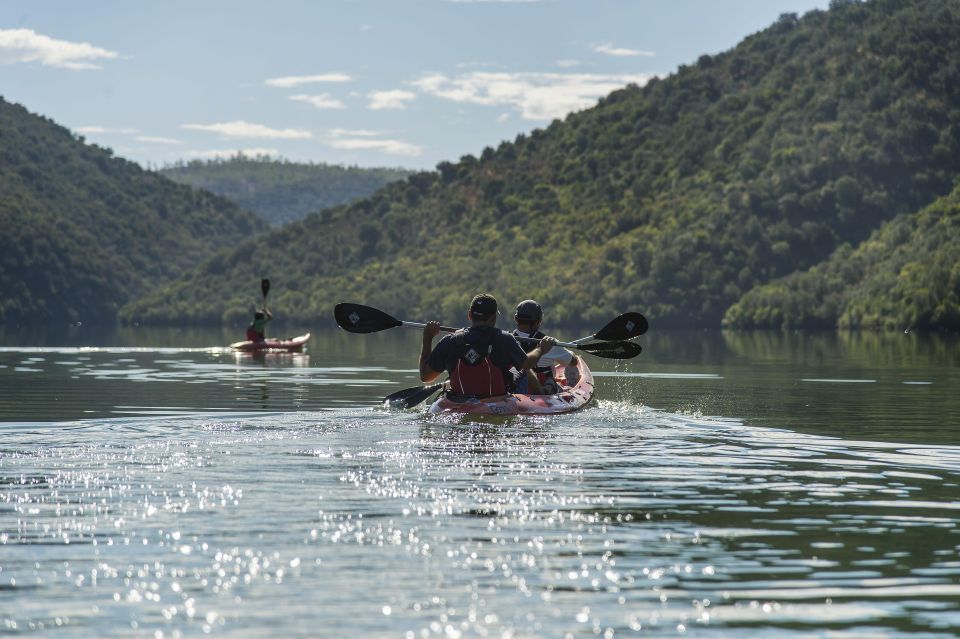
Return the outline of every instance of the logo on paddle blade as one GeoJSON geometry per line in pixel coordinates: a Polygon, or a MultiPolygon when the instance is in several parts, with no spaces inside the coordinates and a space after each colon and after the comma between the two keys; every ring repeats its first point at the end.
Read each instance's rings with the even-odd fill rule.
{"type": "Polygon", "coordinates": [[[628,332],[632,332],[635,326],[635,322],[629,321],[625,325],[628,332]]]}
{"type": "Polygon", "coordinates": [[[465,354],[464,357],[471,365],[475,365],[483,356],[471,347],[465,354]]]}
{"type": "Polygon", "coordinates": [[[359,315],[355,312],[352,312],[348,317],[352,324],[357,324],[360,320],[361,319],[359,315]]]}

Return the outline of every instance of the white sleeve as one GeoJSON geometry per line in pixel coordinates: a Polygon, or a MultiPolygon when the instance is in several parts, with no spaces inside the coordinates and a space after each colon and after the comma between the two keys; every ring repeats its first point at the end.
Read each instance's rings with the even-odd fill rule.
{"type": "Polygon", "coordinates": [[[551,350],[540,358],[538,365],[543,367],[552,366],[558,363],[566,365],[570,364],[573,360],[574,356],[571,352],[564,348],[559,346],[554,346],[551,350]]]}

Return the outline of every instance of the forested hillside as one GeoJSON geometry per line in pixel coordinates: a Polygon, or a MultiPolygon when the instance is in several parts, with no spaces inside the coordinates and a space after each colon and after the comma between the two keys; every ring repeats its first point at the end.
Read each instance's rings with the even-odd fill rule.
{"type": "Polygon", "coordinates": [[[960,169],[960,4],[954,0],[875,0],[871,2],[835,1],[829,10],[787,16],[722,55],[704,57],[667,78],[615,92],[591,108],[497,147],[389,185],[372,197],[309,217],[215,258],[171,288],[126,309],[125,318],[152,321],[219,321],[248,313],[239,291],[264,272],[283,284],[285,293],[273,301],[279,313],[303,319],[328,319],[334,302],[345,299],[365,302],[408,317],[460,320],[469,297],[478,290],[492,291],[508,304],[533,295],[546,303],[551,324],[597,322],[625,309],[642,309],[656,326],[719,326],[726,310],[754,287],[817,264],[844,244],[857,245],[888,219],[916,211],[949,192],[960,169]]]}
{"type": "Polygon", "coordinates": [[[0,265],[0,323],[29,323],[114,320],[119,306],[198,265],[218,249],[234,244],[266,229],[266,225],[250,213],[217,196],[180,185],[125,160],[114,158],[109,150],[86,144],[66,129],[0,98],[0,265]]]}
{"type": "Polygon", "coordinates": [[[196,160],[164,168],[161,173],[172,180],[210,191],[233,201],[275,226],[301,219],[311,212],[347,203],[358,198],[369,196],[387,183],[405,178],[412,172],[401,169],[348,167],[324,164],[298,163],[266,157],[247,157],[239,154],[231,158],[205,161],[196,160]]]}
{"type": "Polygon", "coordinates": [[[790,328],[811,326],[911,330],[944,329],[960,332],[960,189],[959,185],[952,193],[915,214],[903,214],[883,226],[855,249],[845,244],[828,260],[806,272],[794,274],[751,291],[727,312],[724,324],[740,328],[790,328]]]}

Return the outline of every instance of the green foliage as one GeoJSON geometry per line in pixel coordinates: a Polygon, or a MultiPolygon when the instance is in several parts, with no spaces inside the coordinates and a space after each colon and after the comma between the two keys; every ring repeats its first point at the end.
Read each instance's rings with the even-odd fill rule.
{"type": "MultiPolygon", "coordinates": [[[[669,77],[614,92],[594,107],[504,144],[387,185],[369,197],[311,215],[216,255],[188,277],[123,308],[126,321],[179,322],[245,319],[252,301],[248,290],[263,276],[273,277],[272,307],[289,319],[329,322],[332,304],[347,299],[376,305],[403,317],[460,321],[471,294],[491,290],[506,304],[536,296],[546,305],[550,325],[601,321],[622,310],[641,308],[656,326],[718,326],[727,309],[755,286],[777,282],[755,294],[770,301],[737,311],[754,324],[796,325],[871,324],[891,313],[845,293],[854,282],[865,281],[844,259],[815,284],[798,286],[802,272],[832,255],[847,256],[882,223],[919,210],[950,191],[960,169],[960,6],[956,0],[874,0],[870,2],[839,1],[799,18],[789,14],[726,53],[703,57],[669,77]]],[[[209,252],[210,233],[197,232],[178,243],[155,241],[156,233],[202,223],[186,216],[182,198],[211,198],[188,190],[142,201],[139,194],[160,179],[131,168],[122,188],[96,174],[128,167],[101,150],[82,146],[83,162],[26,132],[0,148],[5,155],[2,196],[8,229],[27,220],[45,232],[16,240],[15,275],[4,280],[2,290],[83,290],[82,299],[122,288],[120,301],[145,288],[143,270],[159,281],[181,268],[168,262],[209,252]],[[45,199],[76,203],[71,216],[42,216],[45,199]],[[82,283],[51,276],[89,270],[93,275],[82,283]],[[120,256],[130,265],[95,269],[83,260],[108,264],[120,256]],[[65,184],[88,191],[79,198],[57,191],[65,184]],[[110,211],[113,221],[84,220],[94,211],[110,211]],[[81,243],[87,251],[65,251],[57,242],[81,243]],[[99,236],[124,238],[111,244],[94,244],[99,236]],[[137,231],[122,235],[135,218],[137,231]],[[47,182],[45,174],[70,175],[47,182]]],[[[884,285],[901,286],[911,326],[948,326],[954,311],[938,287],[956,280],[954,268],[944,265],[903,268],[884,285]]],[[[51,313],[32,301],[14,313],[51,313]]],[[[42,297],[57,305],[57,292],[42,297]]],[[[221,234],[224,245],[237,235],[221,234]]]]}
{"type": "Polygon", "coordinates": [[[298,163],[275,159],[268,156],[249,157],[239,154],[228,159],[196,160],[167,167],[159,172],[174,181],[210,191],[235,202],[253,212],[272,225],[277,226],[305,217],[308,213],[346,203],[371,194],[386,184],[409,176],[411,172],[403,169],[346,167],[326,164],[298,163]]]}
{"type": "MultiPolygon", "coordinates": [[[[161,322],[244,317],[250,306],[234,291],[268,271],[285,289],[273,303],[279,312],[307,321],[328,321],[335,301],[352,300],[380,306],[400,316],[460,321],[470,295],[481,289],[495,293],[507,304],[533,296],[545,303],[550,325],[593,323],[625,309],[642,309],[656,326],[715,326],[746,291],[822,262],[846,244],[855,247],[886,221],[920,209],[951,190],[960,168],[960,5],[956,0],[875,0],[871,2],[834,2],[831,10],[786,17],[723,54],[704,57],[667,78],[613,92],[593,107],[500,146],[391,184],[370,197],[308,218],[242,245],[214,268],[210,263],[169,289],[126,308],[123,317],[161,322]]],[[[762,311],[766,324],[832,325],[845,299],[842,289],[856,277],[842,270],[798,297],[785,296],[762,311]]],[[[923,315],[931,326],[950,310],[923,315]]],[[[918,311],[936,295],[915,300],[918,311]]]]}
{"type": "Polygon", "coordinates": [[[133,163],[112,157],[110,150],[87,144],[65,129],[16,105],[0,99],[0,264],[0,322],[30,323],[113,320],[120,306],[198,265],[214,250],[266,230],[266,225],[250,214],[217,196],[176,184],[133,163]]]}
{"type": "Polygon", "coordinates": [[[862,328],[907,330],[911,329],[960,331],[960,221],[960,183],[954,191],[917,213],[900,215],[875,232],[854,250],[845,244],[827,261],[805,272],[796,274],[754,290],[728,310],[724,323],[739,328],[833,326],[848,329],[862,328]]]}

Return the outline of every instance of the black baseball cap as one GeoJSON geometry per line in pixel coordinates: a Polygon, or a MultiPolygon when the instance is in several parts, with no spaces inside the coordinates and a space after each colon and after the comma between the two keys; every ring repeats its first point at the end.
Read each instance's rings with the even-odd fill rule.
{"type": "Polygon", "coordinates": [[[498,308],[497,301],[492,295],[482,293],[477,295],[473,298],[469,309],[473,319],[483,321],[488,319],[497,313],[498,308]]]}
{"type": "Polygon", "coordinates": [[[536,301],[527,299],[517,305],[515,316],[517,320],[529,322],[535,322],[541,320],[543,316],[543,311],[541,306],[536,301]]]}

